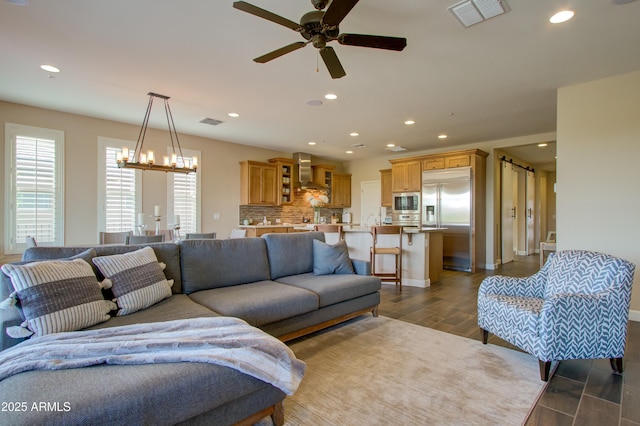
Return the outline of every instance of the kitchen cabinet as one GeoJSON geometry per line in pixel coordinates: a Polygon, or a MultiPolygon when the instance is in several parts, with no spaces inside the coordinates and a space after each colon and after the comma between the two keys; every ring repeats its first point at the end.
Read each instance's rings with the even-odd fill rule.
{"type": "Polygon", "coordinates": [[[276,196],[276,165],[247,160],[240,162],[241,170],[241,199],[240,201],[242,205],[276,205],[277,201],[276,196]]]}
{"type": "Polygon", "coordinates": [[[392,183],[392,192],[408,192],[421,191],[422,186],[421,181],[421,162],[418,160],[406,161],[390,160],[392,163],[391,175],[392,183]]]}
{"type": "Polygon", "coordinates": [[[383,170],[380,170],[381,184],[381,206],[389,208],[392,208],[392,173],[391,169],[387,169],[383,170]]]}
{"type": "Polygon", "coordinates": [[[333,198],[331,203],[332,207],[341,208],[351,207],[351,174],[343,174],[333,173],[333,186],[332,190],[333,198]]]}
{"type": "Polygon", "coordinates": [[[276,166],[276,205],[292,205],[294,196],[293,179],[293,169],[294,163],[292,159],[282,158],[274,158],[267,160],[276,166]]]}
{"type": "Polygon", "coordinates": [[[333,200],[333,171],[336,167],[331,165],[320,164],[312,166],[313,176],[313,182],[318,185],[326,189],[326,195],[329,200],[327,204],[332,206],[333,200]]]}

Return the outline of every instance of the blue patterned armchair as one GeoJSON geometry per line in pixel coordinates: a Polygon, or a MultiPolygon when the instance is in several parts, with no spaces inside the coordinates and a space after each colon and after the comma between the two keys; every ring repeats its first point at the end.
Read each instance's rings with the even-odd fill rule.
{"type": "Polygon", "coordinates": [[[533,355],[539,359],[541,379],[547,382],[552,361],[575,359],[590,359],[609,358],[614,373],[623,373],[622,360],[625,349],[629,308],[635,265],[622,259],[600,253],[577,250],[568,250],[552,253],[542,269],[531,277],[521,278],[501,276],[489,276],[481,284],[478,294],[478,321],[484,345],[491,333],[533,355]]]}

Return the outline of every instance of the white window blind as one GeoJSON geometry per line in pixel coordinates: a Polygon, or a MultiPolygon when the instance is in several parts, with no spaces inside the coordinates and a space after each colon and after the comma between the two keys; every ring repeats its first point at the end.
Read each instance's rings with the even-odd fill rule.
{"type": "Polygon", "coordinates": [[[39,245],[63,245],[63,132],[11,124],[6,124],[7,156],[7,195],[9,210],[7,237],[8,237],[7,252],[14,253],[24,250],[26,236],[33,236],[39,245]]]}
{"type": "MultiPolygon", "coordinates": [[[[198,157],[199,168],[197,173],[184,174],[180,173],[168,173],[168,211],[173,212],[174,218],[168,217],[171,223],[175,223],[175,215],[180,215],[180,234],[183,238],[188,233],[193,233],[200,232],[200,182],[199,178],[201,171],[200,153],[195,151],[187,150],[183,150],[184,157],[191,158],[194,156],[198,157]]],[[[177,166],[184,167],[179,157],[177,166]]]]}
{"type": "Polygon", "coordinates": [[[137,212],[141,212],[141,175],[139,171],[132,169],[118,168],[115,155],[121,150],[123,146],[127,146],[132,150],[135,142],[116,140],[102,137],[99,140],[100,159],[99,175],[99,201],[100,205],[99,212],[99,230],[109,232],[116,232],[134,230],[136,225],[137,212]]]}

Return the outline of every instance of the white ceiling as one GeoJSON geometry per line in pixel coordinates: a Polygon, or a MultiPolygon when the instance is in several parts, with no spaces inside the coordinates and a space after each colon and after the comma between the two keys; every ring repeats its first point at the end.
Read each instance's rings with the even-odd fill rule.
{"type": "MultiPolygon", "coordinates": [[[[361,0],[339,26],[341,32],[407,37],[408,46],[401,52],[347,46],[331,43],[348,75],[332,81],[314,47],[310,45],[265,64],[253,63],[253,58],[302,39],[295,31],[232,8],[232,0],[120,0],[98,1],[74,0],[32,0],[24,7],[0,0],[0,99],[140,125],[150,91],[169,96],[178,132],[289,152],[302,151],[338,161],[386,155],[385,144],[396,143],[412,151],[556,131],[556,88],[640,70],[640,1],[619,5],[610,0],[507,0],[512,11],[466,29],[446,10],[457,0],[361,0]],[[548,23],[549,16],[568,5],[576,11],[575,19],[556,26],[548,23]],[[63,70],[52,79],[38,67],[48,62],[63,70]],[[225,121],[215,128],[198,122],[206,116],[225,121]],[[323,99],[323,106],[307,106],[306,100],[323,99]],[[365,144],[351,155],[344,154],[353,144],[365,144]],[[322,98],[328,91],[338,95],[338,100],[328,101],[322,98]],[[450,135],[445,142],[436,138],[440,132],[450,135]],[[240,113],[239,119],[226,116],[229,111],[240,113]],[[403,124],[408,118],[417,121],[412,127],[403,124]],[[312,140],[319,143],[313,148],[306,144],[312,140]]],[[[309,0],[248,0],[255,5],[295,21],[313,8],[309,0]]],[[[155,108],[150,125],[166,129],[162,108],[155,108]]]]}

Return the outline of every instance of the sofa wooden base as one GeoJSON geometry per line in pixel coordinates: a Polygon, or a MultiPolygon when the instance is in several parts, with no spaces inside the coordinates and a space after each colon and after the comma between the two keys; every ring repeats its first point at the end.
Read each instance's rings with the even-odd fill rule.
{"type": "Polygon", "coordinates": [[[270,416],[272,420],[273,426],[282,426],[284,423],[284,408],[283,401],[280,401],[273,406],[269,407],[254,414],[235,424],[235,426],[249,426],[253,425],[265,417],[270,416]]]}
{"type": "Polygon", "coordinates": [[[371,312],[374,317],[378,317],[378,305],[373,306],[338,317],[334,318],[330,320],[283,335],[278,337],[281,341],[285,342],[329,327],[351,319],[371,312]]]}

